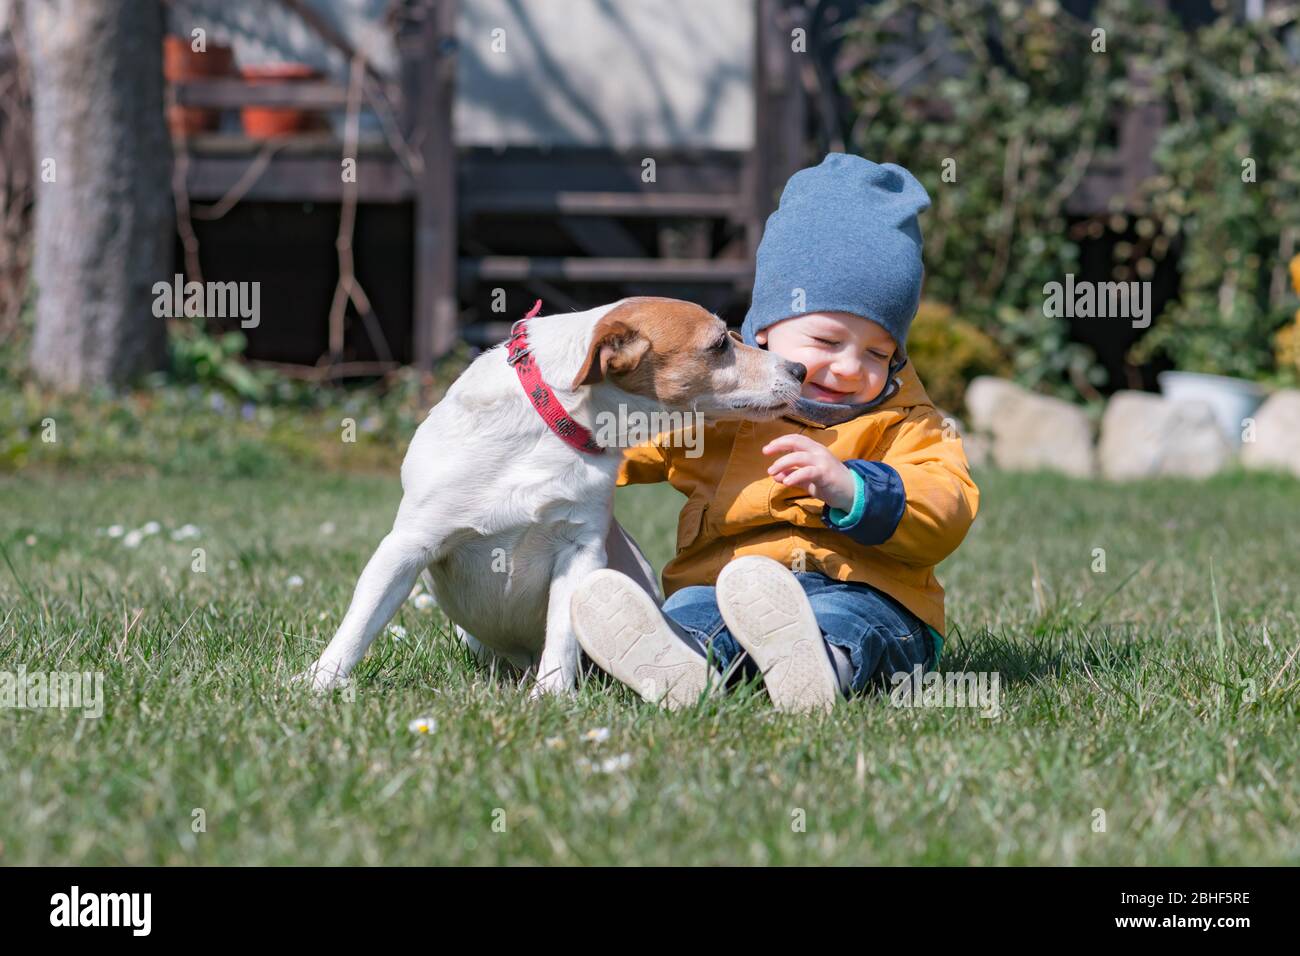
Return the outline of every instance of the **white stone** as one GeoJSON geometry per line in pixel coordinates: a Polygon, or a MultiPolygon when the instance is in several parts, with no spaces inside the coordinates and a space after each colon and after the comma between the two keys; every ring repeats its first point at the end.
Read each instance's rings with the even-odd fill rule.
{"type": "Polygon", "coordinates": [[[970,434],[962,437],[963,448],[969,467],[973,469],[981,469],[990,466],[992,453],[991,442],[987,436],[978,434],[970,434]]]}
{"type": "Polygon", "coordinates": [[[1098,452],[1102,473],[1113,481],[1158,476],[1207,477],[1218,472],[1233,459],[1234,449],[1223,433],[1214,410],[1209,404],[1199,401],[1171,401],[1158,395],[1136,391],[1119,391],[1110,398],[1103,416],[1098,452]]]}
{"type": "Polygon", "coordinates": [[[1254,429],[1253,440],[1243,441],[1241,459],[1244,466],[1253,469],[1274,469],[1287,471],[1300,477],[1300,390],[1286,389],[1274,393],[1253,413],[1254,429]]]}
{"type": "Polygon", "coordinates": [[[970,381],[964,396],[964,400],[970,419],[973,432],[993,432],[998,406],[1005,399],[1014,400],[1026,391],[1012,382],[992,376],[978,376],[970,381]]]}
{"type": "Polygon", "coordinates": [[[966,403],[974,430],[990,435],[992,461],[1000,468],[1011,471],[1051,470],[1077,477],[1091,477],[1096,471],[1091,422],[1083,409],[1066,401],[1032,392],[1009,381],[981,375],[972,381],[966,393],[966,403]]]}

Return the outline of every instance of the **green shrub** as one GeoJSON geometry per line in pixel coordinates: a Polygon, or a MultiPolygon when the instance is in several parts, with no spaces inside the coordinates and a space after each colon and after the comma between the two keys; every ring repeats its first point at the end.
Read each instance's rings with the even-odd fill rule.
{"type": "Polygon", "coordinates": [[[1091,21],[1080,21],[1053,0],[941,0],[923,5],[889,0],[864,6],[847,31],[862,64],[844,74],[843,86],[859,114],[850,148],[876,161],[905,164],[928,189],[934,203],[924,219],[927,295],[949,304],[1015,358],[1015,376],[1027,385],[1077,397],[1105,379],[1088,349],[1068,341],[1066,321],[1043,315],[1043,286],[1079,269],[1079,242],[1122,232],[1110,280],[1147,280],[1160,262],[1181,249],[1182,293],[1133,352],[1133,361],[1165,356],[1180,365],[1259,378],[1275,374],[1274,335],[1293,306],[1282,271],[1300,236],[1300,72],[1274,34],[1296,25],[1297,3],[1272,5],[1265,21],[1238,24],[1226,13],[1212,25],[1190,32],[1173,14],[1133,0],[1101,0],[1091,21]],[[1115,161],[1116,124],[1140,94],[1130,77],[1140,71],[1150,77],[1150,95],[1165,104],[1167,119],[1154,154],[1157,176],[1077,229],[1069,229],[1065,203],[1091,165],[1115,161]],[[1256,181],[1242,181],[1246,159],[1253,160],[1256,181]],[[1105,52],[1094,50],[1096,28],[1104,29],[1105,52]]]}
{"type": "Polygon", "coordinates": [[[954,317],[951,307],[923,300],[908,335],[908,353],[930,397],[941,409],[954,412],[960,407],[967,383],[978,374],[1006,375],[1011,367],[995,342],[971,323],[954,317]]]}

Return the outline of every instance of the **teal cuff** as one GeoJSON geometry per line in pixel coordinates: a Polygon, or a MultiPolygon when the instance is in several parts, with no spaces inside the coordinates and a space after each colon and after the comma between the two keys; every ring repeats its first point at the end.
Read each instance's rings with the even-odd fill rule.
{"type": "Polygon", "coordinates": [[[855,480],[855,490],[853,504],[851,510],[847,512],[831,506],[827,506],[830,523],[837,528],[851,527],[857,524],[862,518],[865,511],[866,499],[865,481],[862,475],[853,469],[849,469],[855,480]]]}

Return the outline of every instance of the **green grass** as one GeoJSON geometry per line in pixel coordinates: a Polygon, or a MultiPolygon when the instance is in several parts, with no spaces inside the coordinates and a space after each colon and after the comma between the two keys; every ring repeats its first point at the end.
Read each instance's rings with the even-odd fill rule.
{"type": "MultiPolygon", "coordinates": [[[[54,710],[0,710],[0,862],[11,864],[566,863],[851,863],[1298,864],[1297,740],[1300,627],[1300,483],[1278,477],[1229,475],[1202,484],[1171,482],[1114,486],[1041,476],[981,475],[982,512],[967,542],[941,569],[951,621],[944,669],[999,672],[1002,715],[991,721],[972,709],[903,709],[876,695],[812,720],[774,713],[761,693],[736,693],[693,712],[662,713],[611,682],[589,679],[575,698],[532,703],[511,683],[474,668],[437,611],[401,610],[406,640],[381,637],[357,673],[356,693],[317,700],[282,684],[317,653],[341,617],[360,567],[390,523],[399,493],[395,479],[303,473],[273,479],[0,478],[0,671],[102,670],[107,706],[100,720],[54,710]],[[133,549],[96,531],[118,523],[134,529],[153,519],[164,529],[133,549]],[[438,725],[428,736],[408,731],[408,721],[428,714],[438,725]],[[192,521],[202,537],[177,543],[167,532],[192,521]],[[625,765],[603,773],[590,766],[626,753],[625,765]],[[207,571],[191,571],[192,548],[205,548],[207,571]],[[192,832],[194,809],[206,813],[206,832],[192,832]],[[1105,549],[1105,573],[1094,572],[1094,548],[1105,549]],[[597,727],[610,731],[603,743],[583,738],[597,727]]],[[[618,515],[660,565],[671,549],[677,495],[653,487],[619,492],[618,515]]]]}

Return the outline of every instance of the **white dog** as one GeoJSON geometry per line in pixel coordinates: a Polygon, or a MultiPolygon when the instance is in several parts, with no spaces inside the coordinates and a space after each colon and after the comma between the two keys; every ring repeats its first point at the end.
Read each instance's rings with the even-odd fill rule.
{"type": "Polygon", "coordinates": [[[516,361],[499,345],[479,356],[451,387],[415,433],[401,469],[403,495],[393,527],[363,570],[344,620],[319,660],[300,677],[321,690],[340,684],[411,592],[422,569],[430,571],[435,599],[480,660],[499,658],[521,668],[537,668],[533,694],[574,688],[581,653],[570,623],[570,595],[586,575],[607,565],[606,542],[621,451],[581,440],[604,423],[632,421],[664,410],[700,413],[707,418],[772,418],[800,393],[804,367],[743,344],[717,317],[691,302],[638,296],[583,312],[526,319],[524,335],[511,335],[516,361]]]}

